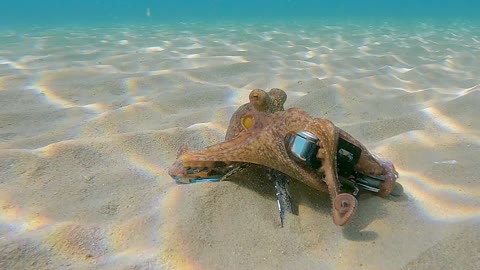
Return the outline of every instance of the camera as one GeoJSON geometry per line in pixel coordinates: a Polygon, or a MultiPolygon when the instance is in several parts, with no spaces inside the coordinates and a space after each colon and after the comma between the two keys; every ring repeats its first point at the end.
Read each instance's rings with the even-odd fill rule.
{"type": "MultiPolygon", "coordinates": [[[[361,153],[361,149],[343,138],[339,137],[338,139],[337,156],[337,172],[340,177],[351,180],[355,189],[361,188],[375,193],[379,192],[381,184],[384,180],[382,176],[375,176],[365,175],[355,171],[355,166],[359,160],[361,153]]],[[[298,162],[302,163],[307,166],[316,169],[320,168],[321,162],[317,157],[317,153],[319,149],[318,143],[319,139],[312,133],[308,131],[301,131],[299,132],[290,134],[286,136],[285,141],[287,150],[291,156],[298,162]]]]}

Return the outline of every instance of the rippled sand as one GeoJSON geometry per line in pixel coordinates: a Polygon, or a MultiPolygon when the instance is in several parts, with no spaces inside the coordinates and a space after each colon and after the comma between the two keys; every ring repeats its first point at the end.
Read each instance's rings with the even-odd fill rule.
{"type": "Polygon", "coordinates": [[[0,36],[0,269],[9,269],[270,269],[480,269],[480,182],[477,171],[480,154],[480,37],[477,26],[461,23],[444,26],[427,24],[395,25],[384,24],[374,25],[308,23],[285,25],[246,24],[157,26],[86,29],[81,28],[2,31],[0,36]],[[360,207],[352,223],[345,228],[336,227],[330,218],[330,197],[297,183],[291,187],[299,215],[289,217],[283,229],[279,223],[273,186],[257,171],[240,173],[226,182],[177,186],[166,172],[180,146],[186,143],[195,150],[222,140],[230,117],[237,107],[246,102],[251,88],[283,88],[288,94],[287,107],[299,107],[316,116],[330,119],[366,144],[372,150],[392,160],[398,169],[405,192],[401,197],[382,198],[369,194],[360,196],[360,207]]]}

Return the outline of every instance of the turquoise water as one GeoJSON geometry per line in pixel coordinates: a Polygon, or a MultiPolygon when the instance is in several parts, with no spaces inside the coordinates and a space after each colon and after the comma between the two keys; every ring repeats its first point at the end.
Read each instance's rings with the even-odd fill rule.
{"type": "Polygon", "coordinates": [[[297,0],[286,0],[238,1],[216,0],[203,1],[147,0],[132,1],[128,0],[94,0],[86,1],[74,0],[70,1],[56,0],[1,0],[0,5],[0,27],[28,26],[63,25],[110,24],[157,23],[185,21],[215,21],[222,20],[237,21],[260,20],[273,21],[315,19],[334,19],[339,20],[362,19],[373,20],[384,19],[407,20],[426,19],[444,22],[451,20],[476,20],[476,14],[480,7],[480,1],[439,1],[427,0],[423,1],[413,0],[393,1],[371,0],[358,1],[354,0],[333,1],[297,0]],[[147,9],[151,11],[147,17],[147,9]]]}
{"type": "Polygon", "coordinates": [[[480,150],[480,122],[477,117],[480,100],[480,33],[477,15],[480,1],[383,0],[373,1],[304,1],[271,0],[267,1],[95,0],[0,0],[0,269],[233,269],[293,269],[439,269],[454,265],[463,270],[478,262],[480,210],[480,188],[477,169],[480,150]],[[247,101],[252,88],[267,89],[281,88],[288,92],[286,108],[297,107],[316,117],[326,118],[347,131],[373,151],[395,162],[405,194],[397,198],[385,198],[363,193],[351,226],[341,229],[331,221],[331,198],[294,181],[292,188],[298,212],[280,228],[274,188],[262,171],[244,171],[225,182],[177,185],[167,173],[182,144],[197,150],[223,140],[232,113],[247,101]]]}

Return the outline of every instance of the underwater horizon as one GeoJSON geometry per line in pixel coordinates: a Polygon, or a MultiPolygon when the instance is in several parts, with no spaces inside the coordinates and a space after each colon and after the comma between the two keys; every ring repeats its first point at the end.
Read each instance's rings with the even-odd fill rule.
{"type": "Polygon", "coordinates": [[[351,0],[337,1],[291,0],[235,1],[212,0],[208,1],[180,1],[166,0],[162,1],[148,0],[133,1],[123,0],[68,1],[54,0],[35,1],[19,0],[2,0],[0,4],[0,29],[33,26],[38,27],[81,26],[96,25],[155,24],[185,22],[220,22],[224,21],[233,22],[282,22],[313,20],[326,20],[339,22],[352,20],[369,22],[388,21],[408,22],[422,20],[446,23],[453,21],[478,21],[477,11],[480,7],[480,2],[470,1],[416,1],[412,0],[398,1],[380,1],[376,0],[356,1],[351,0]]]}

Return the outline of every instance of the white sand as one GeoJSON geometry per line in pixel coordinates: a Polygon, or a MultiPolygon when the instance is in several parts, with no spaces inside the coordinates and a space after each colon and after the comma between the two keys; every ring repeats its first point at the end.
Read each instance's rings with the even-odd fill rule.
{"type": "Polygon", "coordinates": [[[281,269],[480,269],[480,183],[478,169],[480,153],[480,39],[477,26],[461,24],[444,27],[422,24],[400,27],[393,25],[324,25],[318,24],[292,26],[228,25],[210,27],[191,25],[101,29],[40,29],[30,32],[0,31],[0,269],[281,269]],[[346,229],[335,226],[330,217],[330,198],[299,183],[293,184],[292,191],[299,215],[290,215],[284,228],[280,228],[273,188],[260,171],[245,171],[225,182],[188,185],[176,185],[166,172],[181,145],[187,143],[191,149],[197,149],[222,141],[231,115],[239,105],[245,103],[251,88],[283,88],[288,94],[287,107],[299,107],[316,116],[328,118],[363,142],[372,150],[392,160],[398,169],[405,195],[384,199],[368,193],[360,196],[360,207],[352,223],[346,229]]]}

